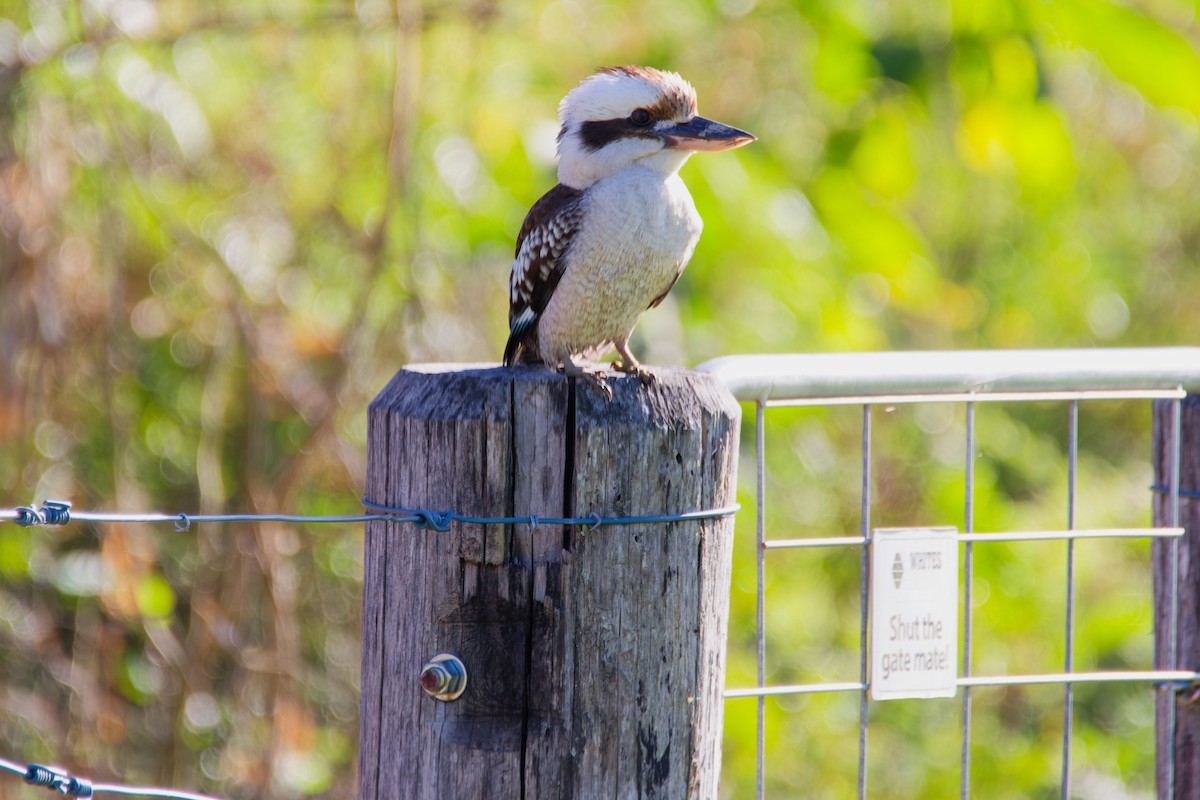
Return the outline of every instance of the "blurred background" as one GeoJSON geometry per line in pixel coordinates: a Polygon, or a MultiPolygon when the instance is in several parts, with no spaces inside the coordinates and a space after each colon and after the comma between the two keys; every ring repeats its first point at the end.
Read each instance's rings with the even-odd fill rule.
{"type": "MultiPolygon", "coordinates": [[[[554,181],[555,108],[562,95],[595,67],[632,62],[678,70],[698,88],[701,113],[756,133],[761,141],[730,154],[695,156],[683,170],[706,227],[685,278],[639,328],[633,348],[646,362],[689,365],[731,353],[1189,344],[1198,341],[1200,34],[1196,3],[1179,0],[967,0],[963,2],[806,0],[359,0],[0,0],[0,507],[59,497],[92,511],[355,513],[363,486],[366,403],[408,361],[498,361],[506,334],[507,272],[524,212],[554,181]]],[[[354,796],[362,536],[361,527],[74,525],[64,528],[0,527],[0,756],[61,763],[89,776],[248,797],[354,796]]],[[[768,573],[770,682],[857,679],[858,553],[782,556],[768,573]]],[[[805,410],[769,416],[769,534],[858,532],[858,411],[805,410]]],[[[979,410],[978,529],[1065,525],[1065,407],[979,410]]],[[[978,671],[1062,668],[1061,550],[1012,545],[977,555],[978,671]]],[[[878,524],[962,524],[962,411],[915,407],[877,419],[878,524]]],[[[981,798],[1057,796],[1061,688],[978,691],[974,787],[981,798]]],[[[849,797],[856,773],[857,698],[772,700],[768,705],[768,796],[849,797]]],[[[1080,548],[1080,669],[1150,665],[1148,546],[1126,543],[1080,548]]],[[[1080,525],[1149,524],[1149,404],[1113,404],[1081,413],[1080,525]]],[[[958,783],[957,701],[889,704],[872,709],[870,785],[892,797],[950,797],[958,783]]],[[[1150,689],[1078,692],[1079,797],[1149,797],[1153,781],[1150,689]]],[[[739,518],[729,685],[753,684],[753,511],[739,518]]],[[[754,701],[728,703],[723,793],[739,798],[754,790],[754,701]]],[[[742,501],[753,509],[753,475],[743,468],[742,501]]],[[[6,779],[0,797],[29,793],[6,779]]]]}

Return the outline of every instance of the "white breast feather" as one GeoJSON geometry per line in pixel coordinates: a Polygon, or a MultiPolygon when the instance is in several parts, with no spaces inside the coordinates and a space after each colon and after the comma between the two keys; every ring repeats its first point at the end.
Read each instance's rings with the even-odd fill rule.
{"type": "Polygon", "coordinates": [[[596,358],[615,342],[627,338],[648,306],[670,288],[690,258],[702,226],[689,193],[677,175],[666,180],[651,170],[631,169],[595,184],[587,192],[587,214],[568,255],[566,271],[539,320],[538,338],[541,355],[551,362],[575,355],[596,358]]]}

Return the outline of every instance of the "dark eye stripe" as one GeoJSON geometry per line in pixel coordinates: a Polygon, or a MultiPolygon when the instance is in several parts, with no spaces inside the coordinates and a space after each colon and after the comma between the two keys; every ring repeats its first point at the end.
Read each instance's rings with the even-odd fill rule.
{"type": "Polygon", "coordinates": [[[595,152],[617,139],[633,137],[644,138],[655,138],[652,131],[644,127],[637,126],[628,118],[615,119],[583,122],[580,126],[580,138],[584,146],[590,151],[595,152]]]}

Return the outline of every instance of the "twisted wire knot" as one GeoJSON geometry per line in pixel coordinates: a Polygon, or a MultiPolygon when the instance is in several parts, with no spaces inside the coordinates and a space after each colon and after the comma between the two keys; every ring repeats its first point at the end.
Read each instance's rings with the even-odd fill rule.
{"type": "Polygon", "coordinates": [[[417,518],[414,524],[420,529],[430,529],[441,532],[450,531],[450,525],[456,515],[453,510],[445,511],[438,511],[423,509],[419,509],[409,512],[417,518]]]}
{"type": "Polygon", "coordinates": [[[33,504],[16,508],[17,515],[16,522],[19,526],[27,527],[50,525],[66,525],[70,520],[70,512],[71,504],[65,501],[45,500],[40,507],[33,504]]]}
{"type": "Polygon", "coordinates": [[[93,794],[93,785],[91,781],[71,776],[67,771],[60,768],[36,764],[29,764],[23,778],[28,785],[42,786],[64,795],[81,798],[91,798],[93,794]]]}
{"type": "Polygon", "coordinates": [[[32,505],[17,507],[15,510],[17,514],[16,523],[23,527],[29,527],[38,526],[44,524],[45,519],[37,507],[32,505]]]}
{"type": "Polygon", "coordinates": [[[66,501],[50,500],[45,500],[41,509],[44,519],[44,524],[49,525],[64,525],[68,524],[71,518],[70,513],[71,503],[66,501]]]}

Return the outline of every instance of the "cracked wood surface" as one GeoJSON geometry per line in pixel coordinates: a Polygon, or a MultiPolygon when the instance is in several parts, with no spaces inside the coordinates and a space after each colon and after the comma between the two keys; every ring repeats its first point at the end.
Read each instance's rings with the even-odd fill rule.
{"type": "MultiPolygon", "coordinates": [[[[606,527],[454,524],[449,532],[423,531],[408,523],[368,522],[365,550],[359,798],[716,798],[719,772],[733,518],[700,521],[606,527]],[[422,664],[441,651],[458,655],[468,667],[468,688],[460,700],[443,704],[426,697],[416,681],[422,664]]],[[[652,392],[635,379],[610,377],[614,399],[541,368],[508,369],[426,365],[401,370],[371,405],[368,424],[367,498],[387,505],[436,509],[483,516],[630,516],[694,511],[729,505],[735,501],[739,407],[718,381],[708,374],[659,368],[652,392]]]]}

